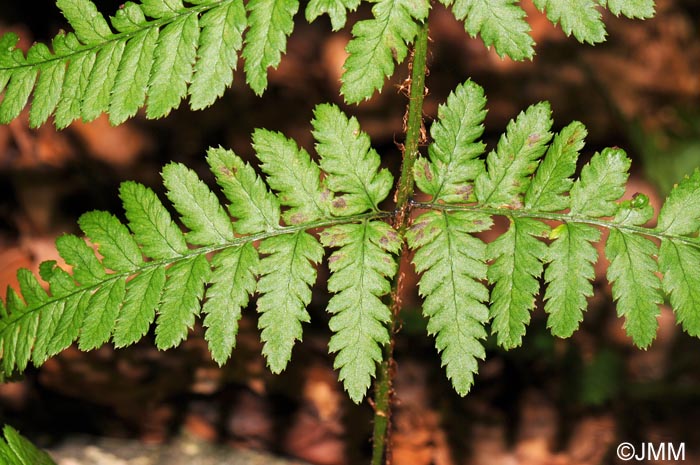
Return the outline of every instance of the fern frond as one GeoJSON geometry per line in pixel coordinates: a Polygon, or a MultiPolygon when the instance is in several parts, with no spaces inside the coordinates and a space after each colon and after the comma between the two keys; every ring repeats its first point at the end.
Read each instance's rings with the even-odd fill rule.
{"type": "Polygon", "coordinates": [[[461,395],[466,395],[473,383],[474,375],[478,370],[477,359],[485,358],[485,351],[481,342],[486,336],[485,325],[489,318],[489,311],[485,304],[489,299],[489,292],[482,282],[486,277],[486,245],[471,234],[489,229],[492,224],[489,216],[470,212],[456,212],[434,211],[425,213],[416,219],[407,233],[408,245],[416,251],[413,261],[417,272],[422,274],[419,285],[420,295],[424,297],[423,312],[429,319],[427,328],[430,335],[436,335],[436,349],[442,353],[442,363],[456,391],[461,395]]]}
{"type": "Polygon", "coordinates": [[[395,63],[401,64],[408,54],[408,46],[414,39],[418,32],[418,22],[426,22],[431,4],[425,0],[372,0],[375,4],[372,9],[373,18],[356,23],[352,30],[352,38],[346,48],[348,55],[344,65],[341,91],[347,103],[358,103],[363,100],[369,99],[376,90],[381,90],[385,79],[393,74],[395,63]]]}
{"type": "MultiPolygon", "coordinates": [[[[467,83],[451,95],[432,131],[434,140],[428,150],[429,160],[419,158],[414,169],[416,184],[433,199],[414,206],[434,211],[417,218],[408,234],[409,245],[416,250],[415,266],[422,275],[420,283],[425,312],[432,312],[436,301],[442,304],[448,299],[432,289],[438,279],[432,267],[459,254],[442,259],[438,250],[420,242],[416,237],[449,237],[472,233],[460,230],[458,222],[437,227],[439,214],[479,214],[487,217],[502,216],[509,219],[509,229],[487,245],[488,280],[493,286],[490,297],[491,326],[501,346],[512,347],[520,344],[541,286],[540,277],[544,270],[544,304],[549,326],[556,336],[570,336],[581,322],[588,298],[593,294],[594,265],[598,258],[594,244],[601,240],[600,227],[610,230],[605,249],[610,265],[607,272],[619,314],[625,318],[625,330],[638,346],[647,347],[655,336],[660,304],[667,294],[683,328],[694,336],[700,333],[699,292],[700,242],[697,238],[700,228],[700,171],[683,181],[672,193],[662,209],[656,229],[644,226],[654,215],[647,196],[638,193],[630,200],[622,201],[631,161],[620,148],[606,149],[594,155],[582,169],[578,179],[573,179],[586,131],[582,123],[572,122],[552,138],[550,112],[546,104],[533,105],[509,124],[496,149],[486,157],[485,164],[478,157],[480,93],[467,83]],[[477,134],[460,140],[460,134],[477,134]],[[467,105],[470,97],[479,103],[467,105]],[[660,250],[652,239],[661,242],[660,250]]],[[[454,258],[458,272],[464,270],[454,258]]]]}
{"type": "Polygon", "coordinates": [[[352,400],[358,404],[364,397],[376,370],[376,364],[382,360],[381,345],[389,343],[389,333],[386,325],[391,317],[391,311],[380,298],[390,292],[390,283],[388,279],[396,273],[397,265],[392,255],[399,252],[401,241],[395,231],[386,223],[366,220],[361,223],[335,226],[322,232],[321,239],[325,247],[340,248],[329,257],[329,266],[332,273],[328,281],[328,290],[335,294],[330,300],[327,309],[333,316],[328,324],[334,333],[329,344],[329,352],[336,353],[334,368],[340,369],[340,379],[352,400]]]}
{"type": "Polygon", "coordinates": [[[0,463],[10,465],[56,465],[49,455],[35,446],[9,425],[5,425],[3,429],[4,438],[0,437],[0,463]]]}
{"type": "MultiPolygon", "coordinates": [[[[40,277],[48,283],[48,292],[28,269],[17,272],[21,296],[10,288],[0,311],[0,354],[3,376],[25,369],[30,360],[36,367],[77,340],[80,350],[89,350],[112,341],[118,348],[135,343],[155,324],[155,345],[160,349],[172,348],[185,339],[200,313],[204,315],[205,336],[214,361],[224,364],[233,350],[241,312],[254,292],[258,294],[257,305],[263,352],[274,374],[285,369],[296,341],[302,339],[302,324],[310,319],[306,309],[324,250],[315,234],[324,229],[347,228],[365,235],[367,241],[356,244],[353,237],[335,253],[353,262],[333,282],[343,282],[359,293],[361,307],[346,308],[335,302],[330,311],[336,313],[335,322],[346,320],[358,309],[376,320],[352,328],[332,323],[343,338],[356,337],[364,340],[363,352],[342,372],[357,401],[363,397],[358,386],[367,384],[377,359],[372,351],[387,339],[377,334],[376,327],[386,320],[379,309],[387,310],[381,300],[397,267],[392,257],[401,242],[391,227],[379,220],[388,214],[377,209],[391,186],[391,174],[380,169],[379,157],[357,124],[334,107],[318,107],[315,122],[324,171],[292,141],[277,133],[259,130],[254,133],[254,146],[273,192],[252,167],[230,151],[221,148],[209,149],[207,161],[228,203],[226,210],[215,194],[190,168],[171,162],[161,171],[167,196],[178,215],[180,226],[153,190],[135,182],[124,182],[119,190],[129,227],[109,212],[87,212],[78,221],[87,240],[70,234],[59,237],[56,244],[59,254],[72,269],[72,275],[49,261],[40,265],[40,277]],[[359,270],[364,277],[348,282],[347,270],[359,270]],[[331,209],[332,196],[352,207],[331,209]]],[[[152,0],[152,13],[168,15],[152,0]]],[[[338,341],[330,349],[338,351],[338,341]]]]}
{"type": "Polygon", "coordinates": [[[239,52],[242,47],[242,34],[247,25],[245,9],[241,0],[208,0],[193,2],[188,8],[180,1],[167,0],[145,0],[141,3],[126,2],[111,19],[112,28],[90,0],[58,0],[57,4],[74,32],[57,34],[52,43],[52,52],[45,44],[34,44],[25,56],[15,48],[18,40],[15,34],[5,34],[0,41],[0,91],[4,88],[5,94],[0,106],[0,123],[9,123],[26,106],[31,94],[30,124],[34,127],[41,125],[53,114],[57,128],[64,128],[77,118],[89,121],[106,112],[113,124],[118,124],[135,114],[138,109],[147,104],[146,114],[147,118],[161,118],[179,106],[181,100],[190,94],[190,107],[197,110],[211,105],[231,83],[239,52]]]}

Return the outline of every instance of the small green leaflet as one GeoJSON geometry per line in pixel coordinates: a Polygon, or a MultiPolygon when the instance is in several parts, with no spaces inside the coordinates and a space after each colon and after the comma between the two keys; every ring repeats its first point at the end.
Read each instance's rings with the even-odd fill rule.
{"type": "Polygon", "coordinates": [[[655,12],[654,0],[597,0],[601,5],[605,6],[614,14],[619,16],[621,14],[629,18],[651,18],[655,12]]]}
{"type": "Polygon", "coordinates": [[[340,216],[348,216],[369,210],[378,211],[378,205],[388,194],[392,186],[393,177],[387,169],[380,169],[380,158],[377,152],[371,147],[368,135],[360,130],[356,117],[348,118],[337,106],[325,104],[316,106],[314,111],[313,134],[317,142],[316,149],[321,158],[320,166],[327,174],[326,183],[331,192],[344,192],[344,195],[336,196],[332,203],[333,213],[340,216]]]}
{"type": "Polygon", "coordinates": [[[253,135],[253,145],[257,156],[262,162],[261,169],[268,175],[267,182],[270,187],[279,193],[278,197],[282,205],[290,207],[282,216],[287,224],[294,224],[307,223],[317,219],[329,217],[330,193],[326,188],[321,186],[321,175],[319,167],[304,149],[300,149],[294,141],[286,138],[282,134],[264,130],[256,130],[253,135]]]}
{"type": "Polygon", "coordinates": [[[386,223],[366,220],[361,223],[335,226],[324,230],[320,236],[325,247],[338,248],[329,259],[329,266],[332,274],[328,281],[328,290],[335,294],[328,303],[327,311],[333,315],[328,325],[333,333],[329,345],[329,352],[336,354],[333,368],[340,370],[339,377],[350,397],[355,403],[359,403],[364,397],[376,370],[376,364],[383,358],[380,346],[389,342],[389,335],[386,323],[391,319],[391,311],[380,298],[390,292],[390,283],[387,278],[396,274],[397,264],[392,256],[400,250],[401,242],[396,232],[386,223]]]}
{"type": "Polygon", "coordinates": [[[86,44],[96,44],[108,39],[112,33],[107,23],[102,15],[98,11],[95,5],[90,0],[56,0],[56,4],[74,30],[76,35],[80,41],[86,44]]]}
{"type": "Polygon", "coordinates": [[[534,42],[529,33],[530,27],[525,18],[525,11],[517,4],[517,0],[440,0],[446,7],[451,5],[454,16],[459,20],[464,22],[465,30],[473,37],[479,35],[487,46],[493,46],[500,57],[507,56],[515,60],[521,60],[527,58],[531,59],[534,54],[534,42]]]}
{"type": "Polygon", "coordinates": [[[474,376],[478,370],[477,359],[485,359],[485,350],[480,340],[486,337],[484,326],[489,317],[489,311],[485,304],[489,299],[489,292],[482,282],[486,277],[486,245],[471,234],[489,229],[492,225],[491,219],[483,214],[468,212],[444,212],[432,211],[418,217],[407,233],[408,244],[416,252],[413,260],[417,273],[422,273],[419,284],[419,294],[424,297],[423,312],[429,319],[428,333],[436,336],[436,349],[442,353],[442,363],[456,391],[461,395],[466,395],[474,382],[474,376]]]}
{"type": "Polygon", "coordinates": [[[251,88],[257,95],[261,95],[267,86],[267,69],[271,67],[276,68],[281,60],[281,53],[285,50],[287,39],[294,27],[293,16],[297,13],[299,6],[298,0],[250,0],[247,5],[249,29],[246,34],[243,55],[245,59],[245,69],[247,82],[251,88]]]}
{"type": "Polygon", "coordinates": [[[273,237],[264,240],[259,247],[259,253],[268,255],[259,262],[258,272],[261,276],[257,286],[257,291],[260,295],[257,302],[257,309],[260,314],[259,325],[264,346],[262,351],[272,372],[279,373],[285,368],[290,358],[294,342],[302,338],[301,323],[310,321],[306,308],[311,300],[311,288],[316,279],[316,271],[313,265],[319,263],[323,256],[323,248],[316,238],[305,232],[300,231],[293,234],[273,237]]]}
{"type": "Polygon", "coordinates": [[[604,41],[606,34],[604,24],[601,19],[601,15],[597,8],[597,2],[594,0],[534,0],[535,6],[541,11],[546,11],[547,16],[550,21],[555,24],[559,23],[562,29],[567,36],[573,34],[576,39],[581,42],[595,43],[604,41]]]}
{"type": "Polygon", "coordinates": [[[305,12],[306,20],[310,23],[323,14],[328,14],[331,21],[332,30],[336,31],[344,27],[347,19],[347,11],[355,11],[360,4],[360,0],[311,0],[307,5],[305,12]]]}
{"type": "Polygon", "coordinates": [[[487,170],[479,175],[476,179],[475,185],[476,197],[479,203],[486,206],[500,207],[506,205],[516,206],[520,204],[520,194],[526,191],[530,181],[529,177],[537,168],[539,158],[544,154],[552,135],[549,131],[552,125],[550,105],[546,102],[541,102],[520,113],[515,121],[511,121],[508,125],[506,133],[500,138],[496,149],[487,156],[487,170]]]}
{"type": "Polygon", "coordinates": [[[571,188],[571,215],[575,216],[581,214],[593,217],[612,216],[617,212],[618,206],[615,202],[623,195],[630,165],[630,161],[623,150],[608,148],[594,155],[589,163],[584,166],[578,179],[571,188]]]}
{"type": "Polygon", "coordinates": [[[418,31],[417,21],[422,22],[427,19],[431,4],[426,0],[373,0],[375,4],[372,9],[373,18],[357,22],[352,30],[352,38],[346,48],[348,55],[344,65],[341,91],[347,103],[358,103],[371,97],[375,90],[381,90],[385,79],[393,74],[395,61],[400,64],[408,54],[408,46],[414,39],[418,31]]]}
{"type": "Polygon", "coordinates": [[[549,314],[548,325],[554,335],[561,337],[569,337],[578,327],[583,318],[583,312],[587,307],[587,297],[593,296],[593,287],[591,282],[595,277],[594,265],[597,259],[597,252],[593,244],[600,240],[601,235],[599,230],[589,225],[573,223],[565,223],[555,229],[551,235],[555,239],[550,246],[546,255],[546,260],[549,264],[545,272],[545,281],[548,285],[544,296],[545,302],[545,311],[549,314]]]}
{"type": "Polygon", "coordinates": [[[0,437],[0,463],[8,465],[56,465],[49,455],[39,449],[18,433],[15,429],[6,424],[3,429],[4,438],[0,437]]]}
{"type": "Polygon", "coordinates": [[[433,196],[432,202],[467,202],[473,198],[473,186],[470,185],[476,177],[484,171],[484,162],[478,158],[484,151],[485,143],[476,140],[483,134],[483,123],[486,113],[484,106],[486,102],[482,88],[471,81],[467,81],[449,95],[446,103],[438,108],[438,119],[433,124],[430,131],[434,141],[428,148],[429,161],[424,158],[419,158],[414,166],[414,177],[419,188],[424,192],[433,196]]]}
{"type": "Polygon", "coordinates": [[[543,269],[542,262],[547,254],[546,245],[537,238],[546,236],[548,227],[539,221],[527,218],[513,218],[507,232],[488,245],[487,256],[492,263],[488,270],[488,281],[494,285],[491,296],[492,332],[497,335],[498,344],[505,348],[513,348],[520,345],[530,319],[530,311],[534,308],[536,295],[540,287],[538,279],[543,269]]]}
{"type": "Polygon", "coordinates": [[[625,317],[625,330],[637,346],[644,348],[649,346],[655,337],[658,326],[657,318],[660,313],[659,305],[664,301],[660,291],[661,283],[656,275],[657,265],[652,256],[657,254],[657,249],[653,242],[640,236],[612,229],[606,243],[605,252],[610,264],[607,273],[608,279],[612,285],[613,296],[616,302],[618,315],[625,317]]]}

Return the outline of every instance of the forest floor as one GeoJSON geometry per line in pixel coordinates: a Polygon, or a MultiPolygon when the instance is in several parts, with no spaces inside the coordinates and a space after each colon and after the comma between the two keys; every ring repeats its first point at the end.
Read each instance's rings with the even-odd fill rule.
{"type": "MultiPolygon", "coordinates": [[[[321,267],[310,310],[312,319],[288,369],[281,376],[270,375],[261,356],[254,305],[246,310],[232,361],[220,369],[211,361],[199,326],[179,349],[157,352],[149,339],[122,351],[107,347],[85,354],[72,347],[15,382],[0,385],[0,418],[54,452],[61,465],[277,464],[270,454],[319,465],[351,465],[368,463],[372,412],[367,402],[355,407],[342,392],[327,351],[325,263],[321,267]]],[[[506,353],[487,340],[487,355],[470,396],[459,398],[449,386],[420,313],[420,300],[411,286],[404,297],[407,306],[397,344],[396,404],[391,447],[395,465],[591,465],[619,463],[614,452],[620,442],[685,444],[685,463],[700,463],[700,342],[681,332],[670,309],[662,307],[659,337],[647,352],[634,349],[616,314],[602,265],[597,267],[594,296],[580,330],[568,341],[549,337],[542,308],[535,311],[523,347],[506,353]]],[[[0,130],[0,289],[17,285],[15,271],[22,267],[37,271],[39,262],[57,258],[53,240],[63,232],[77,233],[77,216],[92,208],[120,212],[117,191],[120,181],[135,180],[162,190],[159,171],[170,160],[186,163],[209,181],[203,155],[207,147],[221,145],[251,158],[250,133],[258,126],[281,131],[311,151],[310,120],[314,104],[333,101],[357,116],[388,168],[396,173],[406,97],[398,90],[407,72],[405,64],[380,95],[359,106],[347,107],[340,101],[338,86],[349,29],[331,35],[325,21],[297,25],[279,69],[270,73],[270,86],[263,98],[254,97],[238,71],[232,89],[210,109],[194,113],[182,108],[164,120],[147,121],[142,115],[115,129],[103,117],[89,124],[77,122],[61,133],[48,126],[29,130],[26,115],[0,130]]],[[[635,160],[629,193],[646,192],[656,209],[671,185],[700,164],[700,6],[693,0],[658,0],[657,18],[645,22],[606,17],[610,41],[596,48],[578,44],[545,21],[526,0],[538,54],[532,62],[517,63],[501,59],[467,34],[440,6],[431,19],[431,52],[425,112],[428,125],[449,92],[468,77],[485,87],[489,99],[485,138],[492,145],[509,120],[532,102],[550,100],[557,129],[575,119],[589,127],[586,156],[608,145],[623,146],[635,160]]],[[[0,6],[0,31],[19,30],[26,45],[49,37],[62,25],[56,17],[39,18],[16,6],[0,6]]]]}

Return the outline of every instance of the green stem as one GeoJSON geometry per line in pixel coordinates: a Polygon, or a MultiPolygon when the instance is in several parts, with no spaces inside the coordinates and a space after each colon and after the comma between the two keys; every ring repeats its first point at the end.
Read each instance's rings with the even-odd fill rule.
{"type": "MultiPolygon", "coordinates": [[[[396,215],[394,219],[394,226],[402,237],[408,225],[410,201],[414,188],[413,167],[418,155],[418,149],[421,142],[423,104],[425,92],[425,84],[428,35],[428,25],[427,20],[420,27],[414,46],[412,60],[410,64],[411,74],[408,113],[406,120],[406,138],[404,146],[401,172],[395,196],[396,204],[396,215]]],[[[403,273],[400,269],[392,285],[391,298],[392,320],[390,324],[390,343],[385,346],[383,352],[383,360],[379,367],[375,389],[374,407],[375,411],[374,418],[372,465],[391,464],[391,453],[388,446],[390,428],[393,372],[393,359],[394,337],[397,330],[397,318],[401,307],[400,296],[403,273]]],[[[402,259],[407,255],[405,246],[401,255],[402,259]]]]}

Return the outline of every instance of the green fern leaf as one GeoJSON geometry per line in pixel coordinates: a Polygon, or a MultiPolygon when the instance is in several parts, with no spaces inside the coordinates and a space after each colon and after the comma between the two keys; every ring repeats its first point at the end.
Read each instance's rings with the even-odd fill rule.
{"type": "Polygon", "coordinates": [[[262,162],[261,169],[268,175],[267,182],[271,188],[279,192],[279,199],[281,204],[290,208],[284,213],[283,218],[287,224],[294,224],[307,223],[317,219],[329,217],[329,192],[321,186],[320,170],[318,166],[304,149],[299,149],[293,140],[285,138],[282,134],[264,130],[256,130],[253,135],[253,146],[258,157],[262,162]]]}
{"type": "Polygon", "coordinates": [[[700,245],[697,240],[697,233],[700,228],[700,170],[696,170],[692,176],[686,178],[675,187],[661,209],[658,220],[657,230],[674,237],[664,238],[661,243],[659,254],[659,262],[660,270],[663,274],[663,289],[670,297],[671,304],[683,328],[692,336],[700,336],[700,275],[700,245]],[[690,235],[691,239],[683,238],[690,235]]]}
{"type": "Polygon", "coordinates": [[[538,279],[543,269],[542,262],[547,255],[547,247],[536,238],[546,236],[548,228],[544,223],[528,218],[513,218],[507,232],[488,245],[487,256],[492,263],[488,270],[488,280],[493,286],[490,312],[493,319],[492,332],[497,334],[498,343],[505,348],[511,348],[519,346],[525,333],[525,328],[530,319],[530,311],[534,308],[536,295],[540,287],[538,279]]]}
{"type": "Polygon", "coordinates": [[[328,281],[328,290],[335,294],[329,301],[327,309],[333,316],[328,324],[333,332],[329,345],[329,351],[336,354],[334,368],[341,370],[339,377],[353,402],[359,403],[364,397],[376,370],[376,363],[382,360],[382,352],[380,346],[389,342],[389,335],[386,323],[391,319],[391,311],[380,298],[390,292],[390,282],[386,278],[394,276],[398,267],[391,254],[399,253],[401,241],[395,231],[386,223],[366,220],[361,223],[335,226],[321,232],[321,239],[325,247],[340,248],[329,257],[329,266],[332,273],[328,281]]]}
{"type": "Polygon", "coordinates": [[[37,44],[28,51],[28,61],[43,61],[48,62],[39,66],[39,76],[34,93],[42,97],[34,99],[31,106],[29,120],[31,127],[37,127],[44,123],[54,111],[59,100],[66,70],[66,66],[62,63],[57,61],[49,61],[51,57],[51,53],[45,45],[41,44],[37,44]]]}
{"type": "Polygon", "coordinates": [[[486,113],[484,106],[486,102],[482,88],[471,81],[467,81],[448,96],[447,103],[438,107],[438,120],[431,126],[431,135],[435,142],[428,147],[429,161],[424,158],[419,158],[414,166],[414,177],[419,188],[424,192],[433,196],[432,202],[466,202],[472,200],[473,190],[471,185],[476,177],[484,171],[484,162],[477,157],[484,152],[485,143],[476,141],[483,133],[483,123],[486,113]]]}
{"type": "Polygon", "coordinates": [[[611,12],[617,16],[621,14],[629,18],[651,18],[655,13],[655,4],[654,0],[597,0],[600,4],[607,7],[611,12]]]}
{"type": "Polygon", "coordinates": [[[333,213],[342,216],[357,214],[368,210],[377,211],[378,205],[388,194],[392,186],[393,177],[387,169],[380,169],[380,158],[376,151],[371,148],[368,135],[361,131],[356,117],[348,118],[337,106],[325,104],[316,107],[314,111],[313,134],[317,142],[316,150],[320,157],[320,167],[327,173],[326,184],[333,193],[343,192],[343,195],[336,196],[332,203],[333,213]]]}
{"type": "Polygon", "coordinates": [[[607,271],[608,279],[612,285],[613,296],[617,303],[618,315],[626,317],[624,327],[638,347],[648,347],[655,337],[658,325],[657,318],[660,313],[659,305],[664,301],[660,291],[661,283],[655,273],[658,267],[656,262],[652,257],[657,254],[657,249],[653,242],[640,236],[613,229],[610,234],[606,243],[605,252],[611,263],[607,271]]]}
{"type": "Polygon", "coordinates": [[[210,282],[210,286],[206,292],[206,301],[201,311],[206,315],[203,323],[207,330],[205,335],[212,357],[219,365],[223,365],[230,356],[235,344],[235,338],[238,331],[238,322],[241,316],[241,309],[247,305],[251,294],[256,290],[256,279],[255,275],[259,263],[258,254],[253,245],[249,243],[242,246],[224,250],[215,256],[212,261],[213,272],[210,282]]]}
{"type": "Polygon", "coordinates": [[[95,255],[94,251],[88,246],[84,240],[72,235],[63,235],[57,239],[56,244],[57,249],[60,255],[65,261],[69,265],[73,266],[73,274],[78,283],[89,286],[98,284],[105,280],[107,275],[103,267],[95,255]]]}
{"type": "Polygon", "coordinates": [[[579,180],[573,186],[571,190],[571,215],[587,215],[592,217],[613,216],[618,210],[617,200],[623,195],[630,165],[630,160],[621,149],[605,149],[600,153],[596,153],[588,164],[583,167],[579,180]]]}
{"type": "Polygon", "coordinates": [[[581,42],[595,43],[604,41],[606,34],[605,27],[601,19],[601,15],[596,7],[598,3],[594,0],[534,0],[535,6],[541,11],[546,11],[547,16],[550,21],[555,24],[559,23],[562,29],[567,36],[573,34],[575,38],[581,42]]]}
{"type": "Polygon", "coordinates": [[[189,243],[197,245],[212,245],[232,241],[234,237],[231,221],[216,197],[210,190],[198,177],[193,171],[178,163],[172,163],[165,166],[163,173],[164,184],[168,190],[167,195],[175,208],[180,213],[183,224],[189,229],[185,236],[189,243]]]}
{"type": "Polygon", "coordinates": [[[433,212],[422,214],[412,225],[406,236],[410,247],[416,251],[413,261],[417,272],[422,274],[419,284],[419,294],[424,297],[423,312],[429,318],[428,333],[436,336],[436,347],[442,354],[442,365],[446,367],[447,375],[460,396],[468,393],[478,368],[477,359],[485,358],[485,351],[480,340],[486,337],[484,326],[489,316],[488,308],[483,304],[489,300],[489,290],[480,282],[486,278],[486,245],[471,234],[491,228],[491,219],[486,215],[468,212],[433,212]]]}
{"type": "Polygon", "coordinates": [[[141,339],[147,332],[155,317],[156,311],[160,303],[166,280],[166,272],[164,267],[157,267],[142,272],[126,283],[126,296],[115,324],[113,338],[114,343],[117,348],[128,346],[141,339]]]}
{"type": "Polygon", "coordinates": [[[487,46],[493,46],[500,57],[507,56],[517,61],[534,56],[534,42],[529,33],[530,27],[525,18],[525,11],[518,5],[516,0],[440,0],[446,7],[451,5],[454,16],[459,20],[464,22],[465,30],[473,37],[479,35],[487,46]]]}
{"type": "Polygon", "coordinates": [[[242,35],[247,25],[246,12],[242,2],[234,1],[214,8],[202,15],[200,22],[202,29],[192,83],[189,88],[190,100],[190,105],[193,110],[203,109],[209,106],[224,93],[225,89],[230,86],[233,80],[233,72],[237,67],[237,59],[243,43],[242,35]]]}
{"type": "Polygon", "coordinates": [[[264,230],[269,231],[279,228],[280,208],[277,198],[268,191],[264,183],[251,167],[230,151],[219,148],[208,150],[207,160],[224,193],[231,203],[228,208],[230,214],[237,219],[234,225],[235,231],[241,234],[257,233],[264,230]]]}
{"type": "Polygon", "coordinates": [[[30,313],[29,309],[13,289],[8,287],[6,298],[6,310],[8,314],[8,318],[7,325],[3,329],[5,333],[3,339],[3,356],[2,361],[4,374],[8,374],[12,373],[15,366],[19,372],[24,371],[31,356],[32,342],[35,336],[38,323],[38,315],[30,313]],[[21,324],[15,323],[21,321],[21,324]]]}
{"type": "Polygon", "coordinates": [[[345,49],[349,54],[344,65],[341,90],[347,103],[357,103],[371,97],[375,90],[382,90],[385,78],[393,74],[395,60],[399,65],[408,54],[408,46],[414,39],[418,31],[418,23],[427,20],[430,4],[427,0],[373,0],[375,4],[372,9],[373,18],[357,22],[352,30],[352,38],[345,49]]]}
{"type": "MultiPolygon", "coordinates": [[[[120,188],[120,196],[124,205],[126,216],[129,221],[129,226],[135,236],[136,241],[141,245],[145,254],[156,259],[164,259],[180,257],[186,254],[188,249],[183,234],[173,221],[169,213],[152,190],[135,182],[124,182],[120,188]]],[[[99,262],[95,266],[99,267],[99,262]]]]}
{"type": "Polygon", "coordinates": [[[307,5],[305,12],[306,21],[310,23],[323,14],[328,14],[330,19],[333,31],[336,31],[344,27],[347,19],[347,10],[354,11],[360,4],[360,0],[311,0],[307,5]]]}
{"type": "Polygon", "coordinates": [[[300,230],[293,234],[271,237],[260,243],[259,252],[268,255],[260,261],[258,271],[261,276],[256,289],[260,295],[257,302],[257,308],[260,315],[258,326],[262,330],[261,337],[264,344],[263,353],[272,372],[279,373],[285,368],[290,358],[294,342],[302,338],[301,322],[309,322],[309,317],[306,308],[311,299],[311,288],[316,279],[316,269],[311,265],[320,263],[323,257],[323,248],[316,238],[300,230]]]}
{"type": "Polygon", "coordinates": [[[142,0],[144,13],[154,18],[167,18],[173,16],[185,8],[181,0],[142,0]]]}
{"type": "Polygon", "coordinates": [[[107,282],[100,287],[90,299],[90,307],[85,314],[84,320],[81,325],[81,331],[79,341],[79,349],[86,351],[99,347],[106,343],[110,338],[113,326],[121,308],[121,304],[125,296],[126,286],[125,277],[121,277],[107,282]]]}
{"type": "Polygon", "coordinates": [[[293,16],[297,13],[299,6],[298,0],[251,0],[246,7],[249,14],[249,29],[246,34],[245,45],[243,52],[247,82],[251,88],[257,95],[261,95],[267,86],[267,71],[269,67],[277,68],[281,60],[281,53],[285,50],[287,38],[291,33],[294,27],[293,16]]]}
{"type": "Polygon", "coordinates": [[[524,202],[525,208],[541,211],[559,211],[569,207],[569,200],[564,194],[568,193],[573,183],[571,178],[575,171],[579,152],[583,147],[587,131],[583,124],[577,122],[573,122],[561,130],[554,138],[544,158],[539,166],[525,195],[524,202]]]}
{"type": "Polygon", "coordinates": [[[3,429],[4,438],[0,437],[0,463],[8,465],[56,465],[49,455],[39,449],[18,433],[15,429],[6,424],[3,429]]]}
{"type": "Polygon", "coordinates": [[[57,0],[56,3],[66,19],[74,30],[76,35],[81,42],[88,44],[95,44],[109,38],[112,33],[105,19],[98,11],[95,5],[90,0],[57,0]]]}
{"type": "Polygon", "coordinates": [[[181,100],[187,93],[187,85],[192,77],[199,33],[198,16],[194,13],[182,16],[166,26],[160,33],[154,53],[154,61],[148,88],[149,95],[147,109],[147,118],[159,118],[167,115],[170,111],[178,106],[181,100]]]}
{"type": "Polygon", "coordinates": [[[505,134],[500,138],[496,150],[488,154],[487,161],[487,170],[478,176],[475,183],[475,193],[480,205],[497,207],[508,205],[516,206],[521,205],[520,194],[527,190],[530,180],[529,176],[534,172],[538,165],[538,159],[544,154],[552,135],[549,131],[552,124],[550,106],[546,101],[530,107],[519,115],[516,120],[509,123],[505,134]]]}
{"type": "Polygon", "coordinates": [[[190,258],[186,258],[173,264],[167,271],[167,280],[164,287],[158,314],[155,341],[158,348],[163,349],[174,347],[186,338],[188,330],[192,328],[196,317],[199,313],[204,292],[204,285],[208,281],[211,270],[205,255],[197,255],[190,258]]]}
{"type": "Polygon", "coordinates": [[[97,53],[97,56],[91,71],[90,76],[82,99],[81,117],[86,121],[91,121],[95,119],[104,112],[108,111],[111,95],[111,91],[114,87],[118,71],[118,67],[126,45],[125,41],[120,40],[109,43],[97,53]]]}
{"type": "Polygon", "coordinates": [[[121,272],[134,270],[143,264],[143,258],[138,245],[124,225],[110,213],[96,211],[82,215],[79,220],[80,227],[93,244],[98,246],[100,253],[103,257],[102,262],[104,266],[112,270],[121,272]]]}
{"type": "Polygon", "coordinates": [[[544,296],[545,302],[545,311],[549,314],[548,325],[554,335],[560,337],[569,337],[578,327],[583,318],[583,312],[587,307],[587,297],[593,296],[593,287],[591,282],[595,277],[594,265],[598,257],[597,251],[592,244],[600,240],[601,235],[599,230],[589,225],[572,223],[565,223],[555,229],[550,237],[555,239],[548,250],[546,260],[549,264],[545,272],[545,281],[548,285],[544,296]]]}

